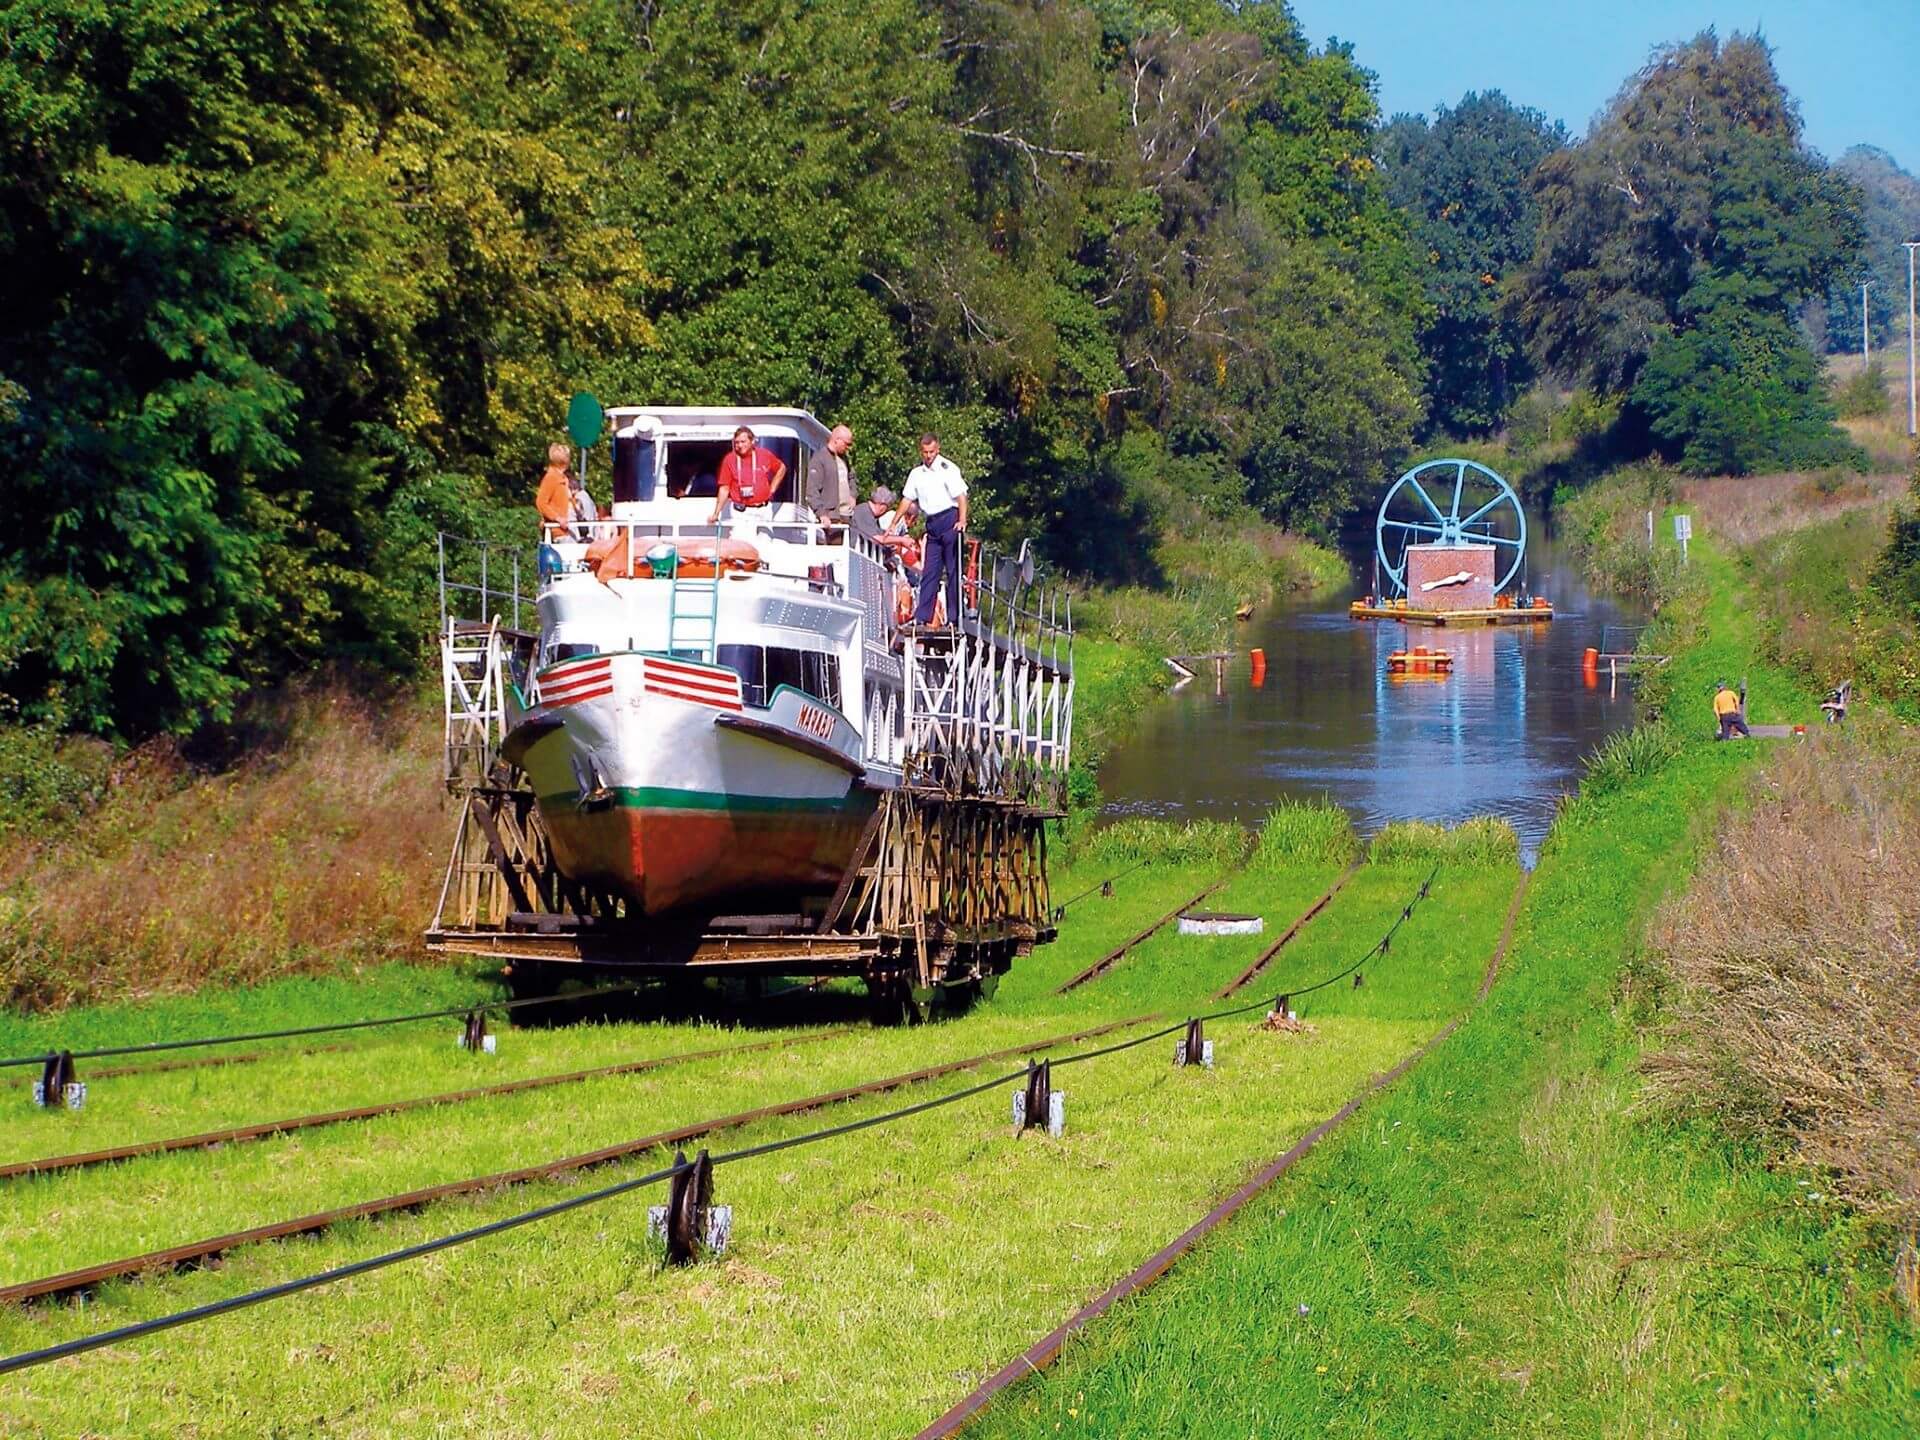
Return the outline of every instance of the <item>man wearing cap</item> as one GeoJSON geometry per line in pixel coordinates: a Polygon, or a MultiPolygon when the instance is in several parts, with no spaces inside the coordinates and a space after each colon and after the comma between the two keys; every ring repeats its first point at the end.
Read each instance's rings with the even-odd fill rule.
{"type": "Polygon", "coordinates": [[[922,571],[914,623],[925,626],[932,623],[943,580],[947,590],[947,616],[955,624],[960,616],[960,548],[968,523],[968,488],[958,467],[941,455],[938,438],[930,433],[920,437],[921,464],[911,471],[906,484],[901,511],[889,531],[903,530],[916,513],[926,516],[922,571]]]}
{"type": "Polygon", "coordinates": [[[854,435],[846,425],[837,425],[832,430],[824,448],[813,455],[808,465],[804,488],[804,501],[822,523],[848,524],[855,509],[855,478],[849,457],[854,435]]]}

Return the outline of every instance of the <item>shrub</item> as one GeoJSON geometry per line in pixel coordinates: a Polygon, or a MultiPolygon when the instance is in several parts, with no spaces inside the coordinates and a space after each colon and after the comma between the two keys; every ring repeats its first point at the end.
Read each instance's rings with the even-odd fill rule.
{"type": "Polygon", "coordinates": [[[1361,845],[1346,812],[1323,797],[1312,801],[1286,800],[1270,811],[1260,829],[1249,868],[1256,870],[1276,870],[1304,864],[1330,863],[1346,865],[1361,854],[1361,845]]]}
{"type": "Polygon", "coordinates": [[[1889,408],[1889,398],[1885,372],[1877,361],[1834,388],[1834,401],[1840,417],[1853,419],[1876,417],[1885,414],[1889,408]]]}
{"type": "Polygon", "coordinates": [[[88,811],[106,791],[111,750],[106,744],[62,736],[49,726],[0,725],[0,835],[38,834],[88,811]]]}
{"type": "Polygon", "coordinates": [[[1444,865],[1462,867],[1511,867],[1518,863],[1518,838],[1510,823],[1492,816],[1479,816],[1450,827],[1418,820],[1392,822],[1375,835],[1368,849],[1371,863],[1379,865],[1444,865]]]}

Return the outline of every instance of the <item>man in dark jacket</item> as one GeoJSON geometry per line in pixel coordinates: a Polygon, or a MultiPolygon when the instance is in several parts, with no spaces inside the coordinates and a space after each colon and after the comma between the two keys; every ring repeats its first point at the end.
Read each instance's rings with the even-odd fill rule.
{"type": "Polygon", "coordinates": [[[821,522],[839,525],[848,523],[854,511],[856,488],[849,455],[854,436],[848,427],[841,425],[834,427],[824,448],[813,455],[808,465],[804,488],[804,501],[821,522]]]}

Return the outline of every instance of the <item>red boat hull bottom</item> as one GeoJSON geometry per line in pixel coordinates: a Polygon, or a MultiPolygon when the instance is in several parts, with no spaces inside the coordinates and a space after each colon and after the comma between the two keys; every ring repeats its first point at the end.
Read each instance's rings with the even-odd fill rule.
{"type": "Polygon", "coordinates": [[[540,803],[561,871],[575,880],[623,895],[640,913],[655,915],[689,906],[730,911],[767,896],[830,895],[843,876],[872,806],[850,797],[827,806],[692,808],[636,803],[624,793],[604,807],[580,809],[571,796],[540,803]]]}

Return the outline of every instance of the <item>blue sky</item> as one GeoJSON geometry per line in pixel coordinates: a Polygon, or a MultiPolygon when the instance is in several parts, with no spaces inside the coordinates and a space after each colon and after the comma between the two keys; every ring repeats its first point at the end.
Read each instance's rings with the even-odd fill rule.
{"type": "Polygon", "coordinates": [[[1290,0],[1306,35],[1317,48],[1333,35],[1353,45],[1357,61],[1376,73],[1385,113],[1430,112],[1437,103],[1456,104],[1467,90],[1501,89],[1510,99],[1563,121],[1577,138],[1658,43],[1688,38],[1711,24],[1721,35],[1758,29],[1774,47],[1776,68],[1801,107],[1807,142],[1833,159],[1856,142],[1879,146],[1911,172],[1920,173],[1920,0],[1832,0],[1825,4],[1751,0],[1729,5],[1703,0],[1530,0],[1478,0],[1449,6],[1429,0],[1290,0]]]}

